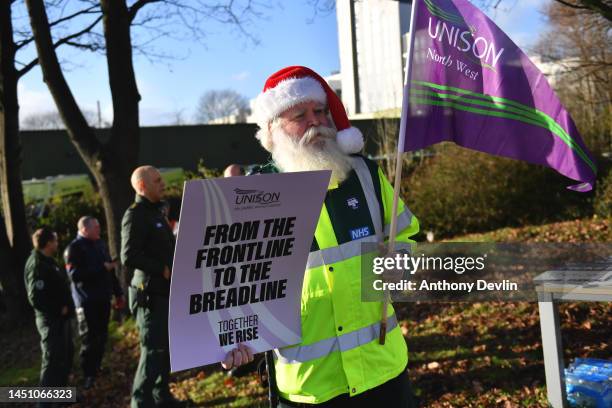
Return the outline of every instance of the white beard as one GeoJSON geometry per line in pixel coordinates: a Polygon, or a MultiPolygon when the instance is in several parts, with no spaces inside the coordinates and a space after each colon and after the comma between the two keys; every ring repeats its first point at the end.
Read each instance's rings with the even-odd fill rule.
{"type": "Polygon", "coordinates": [[[336,141],[336,129],[322,126],[309,128],[299,141],[285,132],[279,125],[272,129],[272,158],[281,171],[286,172],[332,170],[330,185],[339,184],[346,179],[352,168],[350,156],[341,151],[336,141]],[[319,135],[319,140],[311,144],[311,140],[319,135]],[[317,142],[323,142],[321,147],[317,142]]]}

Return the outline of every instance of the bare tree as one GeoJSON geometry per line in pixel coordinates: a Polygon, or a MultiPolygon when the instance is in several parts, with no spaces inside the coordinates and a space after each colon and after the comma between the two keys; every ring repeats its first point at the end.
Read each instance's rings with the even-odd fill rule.
{"type": "Polygon", "coordinates": [[[546,61],[557,68],[557,72],[552,81],[558,94],[571,113],[590,148],[596,152],[612,151],[612,44],[610,37],[612,23],[601,15],[590,10],[566,7],[559,3],[552,3],[544,10],[550,27],[540,39],[534,50],[546,61]]]}
{"type": "MultiPolygon", "coordinates": [[[[597,14],[611,22],[612,20],[612,0],[554,0],[560,5],[576,10],[586,11],[595,14],[597,14]]],[[[471,0],[480,7],[484,9],[496,10],[505,5],[510,8],[516,3],[516,0],[471,0]]],[[[310,0],[313,1],[323,1],[321,0],[310,0]]]]}
{"type": "Polygon", "coordinates": [[[34,113],[27,116],[21,121],[21,129],[26,130],[52,130],[63,129],[64,125],[61,117],[57,111],[48,111],[46,112],[34,113]]]}
{"type": "Polygon", "coordinates": [[[181,109],[176,109],[168,115],[170,119],[170,120],[168,124],[172,126],[182,126],[188,124],[188,120],[185,117],[185,109],[183,108],[179,108],[181,109]]]}
{"type": "Polygon", "coordinates": [[[600,15],[609,21],[612,21],[612,0],[555,0],[559,3],[565,6],[575,10],[589,11],[600,15]]]}
{"type": "Polygon", "coordinates": [[[19,270],[23,271],[23,267],[30,247],[26,225],[25,209],[21,181],[21,147],[19,141],[18,106],[17,97],[17,83],[19,74],[15,66],[16,45],[13,38],[11,2],[3,1],[0,5],[0,191],[2,198],[3,219],[0,223],[0,283],[9,313],[9,318],[16,316],[19,310],[25,309],[25,291],[19,270]]]}
{"type": "MultiPolygon", "coordinates": [[[[57,110],[43,112],[30,114],[21,121],[21,129],[26,130],[50,130],[65,129],[64,123],[61,116],[57,110]]],[[[98,124],[98,116],[94,111],[84,110],[83,113],[90,127],[96,127],[98,124]]],[[[108,125],[108,122],[102,121],[101,125],[108,125]]]]}
{"type": "MultiPolygon", "coordinates": [[[[133,64],[133,51],[154,59],[172,56],[155,49],[155,39],[162,37],[180,38],[180,34],[204,40],[208,21],[232,27],[256,43],[256,38],[248,29],[251,19],[261,15],[258,10],[263,4],[254,0],[205,1],[201,0],[137,0],[128,5],[128,0],[100,0],[103,25],[103,41],[91,43],[74,41],[74,45],[93,51],[105,52],[107,62],[113,107],[113,121],[109,140],[103,143],[97,139],[78,106],[63,73],[59,60],[52,46],[52,31],[43,0],[25,0],[44,78],[65,124],[69,136],[97,182],[104,207],[111,255],[118,256],[120,240],[119,228],[122,215],[132,200],[133,192],[129,184],[129,177],[137,163],[140,140],[138,104],[140,100],[133,64]],[[132,28],[138,28],[146,39],[132,45],[132,28]]],[[[97,4],[96,0],[81,0],[89,4],[97,4]]]]}
{"type": "MultiPolygon", "coordinates": [[[[326,16],[330,14],[335,11],[336,7],[336,0],[307,0],[307,4],[310,5],[313,13],[308,20],[309,22],[313,22],[319,15],[326,16]]],[[[360,1],[358,0],[348,0],[351,1],[360,1]]]]}
{"type": "Polygon", "coordinates": [[[241,123],[246,121],[246,117],[249,111],[248,102],[246,98],[235,91],[230,89],[223,90],[211,90],[204,93],[199,99],[195,115],[195,121],[198,123],[208,123],[212,122],[221,123],[241,123]]]}
{"type": "MultiPolygon", "coordinates": [[[[19,111],[17,85],[20,79],[39,63],[37,57],[26,62],[17,60],[17,53],[33,42],[30,31],[13,25],[13,6],[19,2],[6,0],[0,2],[0,192],[3,216],[0,220],[0,285],[7,310],[8,323],[16,323],[24,312],[28,311],[23,278],[23,268],[31,246],[26,220],[21,175],[22,152],[19,137],[19,111]]],[[[62,29],[62,34],[57,37],[49,47],[53,49],[81,38],[92,28],[86,27],[72,31],[65,25],[77,16],[96,12],[97,6],[89,5],[83,9],[54,19],[49,25],[62,29]]]]}
{"type": "MultiPolygon", "coordinates": [[[[374,158],[380,165],[388,179],[393,180],[395,177],[397,154],[397,145],[400,121],[398,117],[400,112],[392,110],[378,112],[375,116],[375,132],[371,141],[376,147],[376,152],[374,158]]],[[[403,165],[402,166],[402,176],[405,177],[412,168],[412,164],[415,156],[413,153],[402,154],[403,165]]]]}

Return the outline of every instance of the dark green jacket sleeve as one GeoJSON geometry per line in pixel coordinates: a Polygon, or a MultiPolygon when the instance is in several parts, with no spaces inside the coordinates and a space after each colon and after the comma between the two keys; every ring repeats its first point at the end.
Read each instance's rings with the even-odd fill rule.
{"type": "Polygon", "coordinates": [[[66,305],[61,303],[61,298],[56,291],[56,283],[51,271],[47,268],[45,264],[31,258],[26,265],[25,274],[25,281],[28,299],[33,308],[39,312],[53,317],[61,315],[61,309],[66,305]]]}
{"type": "Polygon", "coordinates": [[[162,275],[165,265],[160,261],[146,255],[145,249],[146,235],[146,222],[137,211],[130,209],[125,214],[122,221],[121,242],[122,242],[121,255],[122,263],[126,266],[133,269],[138,269],[150,275],[162,275]]]}

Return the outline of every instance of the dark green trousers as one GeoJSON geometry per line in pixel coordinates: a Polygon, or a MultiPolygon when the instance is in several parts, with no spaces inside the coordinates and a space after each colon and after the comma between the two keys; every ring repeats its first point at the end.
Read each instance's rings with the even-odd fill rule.
{"type": "Polygon", "coordinates": [[[41,338],[41,349],[42,353],[41,364],[40,385],[46,387],[55,387],[66,386],[68,382],[68,377],[72,366],[74,346],[72,332],[71,319],[62,317],[58,318],[48,318],[41,315],[36,315],[36,325],[41,338]]]}
{"type": "MultiPolygon", "coordinates": [[[[40,387],[60,387],[68,385],[68,378],[72,367],[74,347],[73,343],[72,326],[72,322],[70,318],[61,317],[57,318],[48,318],[41,315],[37,314],[35,319],[37,328],[41,338],[41,349],[42,353],[41,362],[40,387]]],[[[56,404],[40,402],[36,407],[50,407],[56,404]]]]}
{"type": "Polygon", "coordinates": [[[148,307],[136,307],[136,320],[139,331],[140,343],[140,359],[133,383],[131,404],[131,408],[151,407],[169,400],[171,396],[168,385],[170,368],[168,334],[168,319],[169,299],[166,297],[151,295],[148,307]]]}

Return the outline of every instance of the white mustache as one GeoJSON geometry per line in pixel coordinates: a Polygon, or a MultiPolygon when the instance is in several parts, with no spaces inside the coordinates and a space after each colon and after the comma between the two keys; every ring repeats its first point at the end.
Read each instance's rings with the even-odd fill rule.
{"type": "Polygon", "coordinates": [[[351,164],[349,156],[342,152],[336,142],[337,130],[333,127],[318,126],[308,129],[299,139],[284,132],[283,128],[277,128],[273,134],[274,144],[272,151],[272,158],[282,171],[289,172],[299,171],[332,170],[332,183],[338,183],[345,180],[351,168],[351,164]],[[320,147],[309,143],[313,142],[319,136],[324,145],[320,147]]]}
{"type": "Polygon", "coordinates": [[[321,126],[312,127],[307,130],[302,137],[299,142],[299,147],[301,148],[310,144],[314,138],[318,136],[324,139],[332,139],[335,137],[336,133],[335,129],[333,128],[320,125],[321,126]]]}

